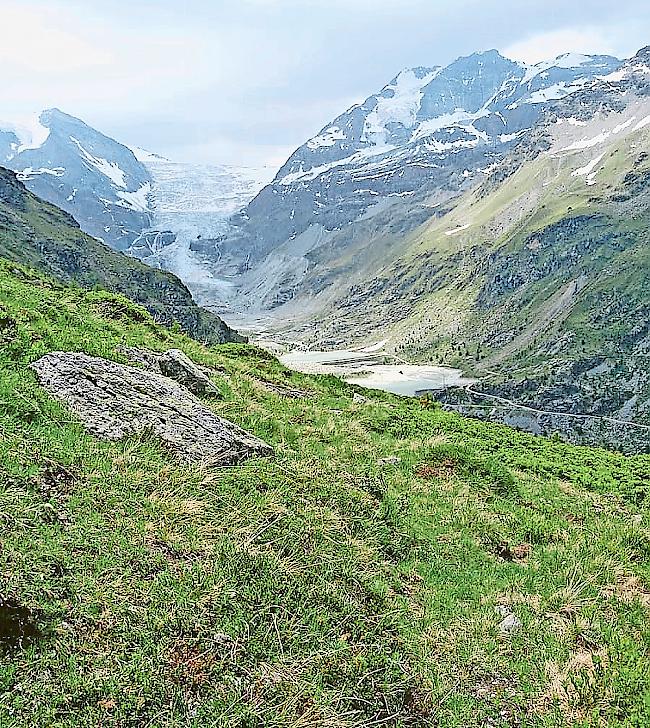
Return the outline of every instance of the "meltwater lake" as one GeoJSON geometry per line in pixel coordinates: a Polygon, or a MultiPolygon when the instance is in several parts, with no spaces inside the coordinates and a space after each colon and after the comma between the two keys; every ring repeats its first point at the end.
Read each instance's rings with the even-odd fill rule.
{"type": "Polygon", "coordinates": [[[360,350],[314,351],[293,351],[280,355],[280,360],[286,367],[306,374],[329,374],[338,376],[348,382],[372,389],[377,389],[404,396],[412,397],[428,391],[439,391],[451,387],[472,385],[476,380],[464,376],[461,370],[451,368],[428,365],[419,365],[403,363],[385,364],[387,356],[380,349],[384,347],[375,346],[360,350]]]}

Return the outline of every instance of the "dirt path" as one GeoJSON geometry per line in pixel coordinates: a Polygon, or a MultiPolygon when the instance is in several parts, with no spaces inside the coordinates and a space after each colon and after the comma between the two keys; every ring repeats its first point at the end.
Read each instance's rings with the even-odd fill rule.
{"type": "MultiPolygon", "coordinates": [[[[553,416],[560,416],[580,420],[596,420],[630,427],[647,431],[650,431],[650,426],[619,419],[606,416],[582,414],[542,410],[525,405],[523,405],[499,396],[487,394],[474,390],[470,384],[464,388],[468,393],[481,398],[498,403],[505,407],[524,410],[535,414],[553,416]]],[[[464,407],[469,406],[483,407],[481,405],[459,405],[464,407]]]]}

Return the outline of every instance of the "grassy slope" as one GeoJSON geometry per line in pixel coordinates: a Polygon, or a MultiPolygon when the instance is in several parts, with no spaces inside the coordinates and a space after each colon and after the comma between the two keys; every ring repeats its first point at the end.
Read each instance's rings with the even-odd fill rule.
{"type": "Polygon", "coordinates": [[[81,231],[74,220],[68,214],[28,192],[11,171],[0,168],[0,256],[34,267],[64,282],[74,282],[86,288],[97,287],[123,294],[145,307],[159,321],[169,326],[176,320],[183,329],[196,338],[214,343],[226,341],[242,341],[241,337],[230,329],[215,315],[197,306],[185,285],[173,274],[151,268],[140,261],[117,252],[81,231]]]}
{"type": "Polygon", "coordinates": [[[8,264],[0,264],[0,594],[33,610],[46,638],[0,657],[0,724],[5,728],[33,726],[518,726],[645,726],[650,721],[649,594],[650,521],[647,500],[650,460],[567,446],[427,408],[420,403],[374,392],[367,403],[353,403],[354,388],[337,380],[291,374],[262,352],[234,344],[209,349],[159,327],[123,299],[60,287],[8,264]],[[208,405],[274,444],[277,457],[222,471],[182,466],[146,436],[118,443],[97,442],[39,389],[26,365],[51,349],[78,350],[119,360],[117,345],[182,348],[196,361],[212,367],[226,398],[208,405]],[[262,381],[307,388],[313,398],[285,399],[264,389],[262,381]],[[500,634],[498,608],[509,605],[524,626],[509,636],[500,634]]]}
{"type": "MultiPolygon", "coordinates": [[[[531,285],[526,285],[490,302],[489,307],[476,306],[479,293],[495,272],[507,277],[517,266],[518,259],[525,261],[530,256],[527,246],[532,236],[570,218],[597,214],[604,215],[612,232],[619,238],[627,238],[627,245],[636,252],[620,255],[594,237],[596,245],[583,259],[593,279],[578,303],[576,316],[544,332],[551,341],[565,331],[575,333],[575,342],[594,338],[594,326],[584,318],[593,318],[600,293],[617,294],[620,287],[625,310],[620,317],[599,324],[600,339],[616,336],[628,324],[639,299],[643,300],[648,283],[646,275],[648,208],[612,202],[618,192],[630,190],[625,175],[648,173],[650,161],[639,162],[642,150],[650,148],[650,133],[646,130],[611,144],[592,186],[585,185],[585,177],[572,175],[582,158],[571,156],[560,159],[543,155],[527,163],[486,196],[479,187],[463,196],[448,215],[430,220],[392,250],[393,257],[385,260],[381,275],[357,287],[372,293],[355,297],[351,306],[338,302],[322,331],[360,332],[357,343],[389,336],[398,350],[411,358],[417,357],[470,367],[478,344],[485,355],[498,351],[513,334],[536,324],[552,297],[570,282],[577,266],[574,259],[559,264],[556,272],[531,285]],[[635,283],[628,275],[628,259],[631,254],[639,263],[635,283]],[[387,319],[387,312],[397,311],[396,320],[387,319]]],[[[570,241],[563,241],[545,252],[560,259],[570,246],[570,241]]],[[[521,354],[529,361],[536,351],[531,348],[521,354]]],[[[582,355],[581,345],[566,354],[582,355]]],[[[543,263],[543,254],[531,263],[543,263]]]]}

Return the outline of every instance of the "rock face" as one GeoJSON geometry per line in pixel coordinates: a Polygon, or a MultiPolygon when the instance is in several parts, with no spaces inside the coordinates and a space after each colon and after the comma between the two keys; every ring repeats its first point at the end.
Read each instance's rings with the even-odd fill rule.
{"type": "Polygon", "coordinates": [[[118,440],[126,436],[151,431],[184,460],[219,465],[235,464],[249,457],[269,455],[273,452],[270,446],[232,423],[217,416],[182,386],[160,375],[79,353],[53,352],[31,365],[40,383],[49,394],[69,407],[91,433],[103,439],[118,440]]]}
{"type": "Polygon", "coordinates": [[[218,398],[222,397],[221,392],[210,379],[213,370],[196,364],[180,350],[172,349],[162,353],[145,348],[125,347],[120,347],[116,350],[127,357],[131,363],[137,364],[154,373],[160,373],[182,385],[198,396],[205,395],[218,398]]]}

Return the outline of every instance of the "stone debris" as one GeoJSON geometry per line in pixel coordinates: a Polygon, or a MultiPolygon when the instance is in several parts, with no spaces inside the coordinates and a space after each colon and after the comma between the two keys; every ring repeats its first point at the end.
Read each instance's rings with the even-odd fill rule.
{"type": "Polygon", "coordinates": [[[172,349],[162,353],[145,348],[127,347],[119,347],[117,351],[126,356],[131,362],[139,364],[151,371],[162,374],[178,382],[195,394],[222,397],[221,393],[214,383],[210,380],[211,370],[206,367],[202,367],[194,362],[183,352],[177,349],[172,349]]]}
{"type": "Polygon", "coordinates": [[[524,625],[514,613],[508,605],[501,605],[496,607],[496,611],[503,619],[499,625],[499,632],[505,636],[509,635],[519,630],[524,625]]]}
{"type": "Polygon", "coordinates": [[[170,349],[160,356],[158,363],[161,373],[186,387],[194,394],[199,395],[222,396],[219,390],[199,366],[194,363],[185,353],[177,349],[170,349]]]}

